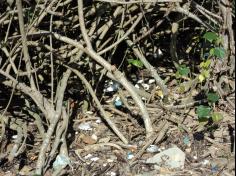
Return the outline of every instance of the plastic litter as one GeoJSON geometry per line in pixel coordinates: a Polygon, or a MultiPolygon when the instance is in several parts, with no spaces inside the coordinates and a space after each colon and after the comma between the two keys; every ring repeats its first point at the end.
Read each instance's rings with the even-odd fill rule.
{"type": "Polygon", "coordinates": [[[155,145],[151,145],[145,150],[150,153],[155,153],[160,151],[159,147],[155,145]]]}
{"type": "Polygon", "coordinates": [[[92,157],[92,156],[93,155],[89,154],[85,156],[84,159],[88,159],[92,157]]]}
{"type": "Polygon", "coordinates": [[[107,93],[113,93],[118,91],[118,90],[121,86],[118,82],[114,81],[110,81],[106,83],[105,86],[104,92],[107,93]]]}
{"type": "Polygon", "coordinates": [[[116,97],[116,98],[114,102],[115,107],[118,108],[122,106],[123,104],[120,98],[121,97],[116,97]]]}
{"type": "Polygon", "coordinates": [[[128,152],[127,157],[128,160],[132,159],[134,156],[134,154],[130,152],[128,152]]]}
{"type": "Polygon", "coordinates": [[[183,142],[185,145],[190,146],[191,145],[190,140],[188,136],[184,136],[183,141],[183,142]]]}
{"type": "Polygon", "coordinates": [[[56,170],[66,167],[67,165],[71,165],[69,164],[71,163],[69,158],[66,156],[62,154],[58,154],[60,155],[57,155],[56,159],[53,164],[53,169],[56,170]]]}
{"type": "Polygon", "coordinates": [[[81,130],[86,131],[91,131],[92,129],[91,125],[89,124],[91,123],[85,122],[80,124],[79,124],[78,128],[81,130]]]}
{"type": "Polygon", "coordinates": [[[148,84],[152,84],[156,82],[155,79],[149,79],[148,84]]]}
{"type": "Polygon", "coordinates": [[[89,160],[93,161],[94,161],[94,162],[99,160],[101,158],[95,157],[94,157],[89,160]]]}

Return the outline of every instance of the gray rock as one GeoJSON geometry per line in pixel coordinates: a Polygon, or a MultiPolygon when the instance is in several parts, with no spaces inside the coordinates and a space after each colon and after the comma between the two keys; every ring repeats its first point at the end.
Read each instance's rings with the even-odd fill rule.
{"type": "Polygon", "coordinates": [[[153,164],[157,164],[159,166],[165,166],[171,169],[182,169],[184,168],[185,158],[185,153],[177,147],[173,147],[163,151],[164,152],[159,153],[148,159],[147,159],[146,163],[153,164]]]}

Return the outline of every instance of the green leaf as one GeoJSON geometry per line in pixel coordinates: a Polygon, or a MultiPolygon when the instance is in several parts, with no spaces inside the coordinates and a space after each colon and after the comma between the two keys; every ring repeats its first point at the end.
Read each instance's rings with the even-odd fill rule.
{"type": "Polygon", "coordinates": [[[204,63],[204,68],[208,68],[210,66],[211,62],[210,58],[209,60],[208,58],[204,63]]]}
{"type": "Polygon", "coordinates": [[[204,75],[200,74],[198,77],[199,81],[202,83],[205,79],[204,75]]]}
{"type": "Polygon", "coordinates": [[[188,76],[189,72],[190,74],[190,69],[184,65],[183,65],[179,67],[178,68],[178,73],[182,76],[188,76]]]}
{"type": "Polygon", "coordinates": [[[213,41],[218,39],[219,38],[217,34],[213,32],[206,32],[203,37],[205,39],[212,43],[213,41]]]}
{"type": "Polygon", "coordinates": [[[223,115],[221,113],[217,112],[213,112],[212,115],[212,121],[214,122],[218,122],[222,120],[223,120],[223,115]]]}
{"type": "Polygon", "coordinates": [[[208,70],[203,70],[201,74],[206,78],[209,78],[210,76],[210,71],[208,70]]]}
{"type": "Polygon", "coordinates": [[[207,59],[207,60],[201,62],[200,64],[200,68],[204,68],[205,69],[209,68],[209,67],[211,63],[211,59],[207,59]]]}
{"type": "Polygon", "coordinates": [[[212,56],[215,56],[214,51],[215,53],[215,48],[211,48],[209,53],[211,57],[212,56]]]}
{"type": "Polygon", "coordinates": [[[198,115],[199,122],[200,121],[205,121],[209,119],[211,111],[211,108],[207,106],[200,105],[197,109],[196,112],[198,115]]]}
{"type": "Polygon", "coordinates": [[[216,47],[215,49],[214,47],[214,56],[219,57],[217,58],[223,59],[225,56],[225,52],[224,48],[220,47],[216,47]]]}
{"type": "Polygon", "coordinates": [[[142,68],[143,67],[143,63],[139,60],[133,59],[128,59],[128,63],[133,65],[139,68],[142,68]]]}
{"type": "Polygon", "coordinates": [[[207,98],[209,102],[214,103],[218,101],[220,97],[219,96],[217,93],[214,93],[212,92],[207,94],[207,98]]]}

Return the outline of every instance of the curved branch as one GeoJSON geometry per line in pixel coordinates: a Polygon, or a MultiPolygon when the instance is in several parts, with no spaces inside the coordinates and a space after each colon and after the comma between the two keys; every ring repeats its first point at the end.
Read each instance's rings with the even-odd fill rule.
{"type": "MultiPolygon", "coordinates": [[[[92,58],[100,63],[105,63],[104,65],[102,64],[106,70],[107,69],[109,72],[113,73],[114,76],[121,84],[130,94],[136,103],[140,108],[140,110],[142,114],[145,126],[146,132],[147,137],[149,137],[153,132],[152,124],[148,113],[146,108],[143,102],[138,94],[135,90],[134,86],[125,78],[124,74],[119,71],[115,66],[112,66],[90,47],[92,46],[88,38],[88,36],[86,32],[86,29],[84,25],[84,20],[83,16],[79,16],[80,28],[82,32],[83,37],[86,43],[89,47],[86,51],[92,58]]],[[[83,2],[82,0],[78,0],[78,10],[81,11],[83,10],[83,2]]],[[[137,18],[143,17],[143,15],[141,15],[137,18]]],[[[137,19],[136,22],[138,21],[137,19]]]]}
{"type": "Polygon", "coordinates": [[[92,86],[90,84],[82,74],[77,70],[70,67],[66,65],[62,65],[69,69],[73,71],[81,80],[85,85],[95,102],[96,103],[99,110],[104,119],[115,133],[122,141],[123,143],[128,144],[128,141],[118,129],[115,125],[110,119],[107,115],[107,114],[100,103],[100,102],[97,97],[94,91],[93,90],[92,86]]]}

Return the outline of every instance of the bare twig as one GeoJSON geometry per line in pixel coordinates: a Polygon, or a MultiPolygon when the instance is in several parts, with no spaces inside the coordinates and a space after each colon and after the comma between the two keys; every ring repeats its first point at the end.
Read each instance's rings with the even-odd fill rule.
{"type": "Polygon", "coordinates": [[[182,0],[139,0],[127,1],[123,1],[117,0],[119,1],[113,0],[96,0],[94,1],[105,2],[120,4],[128,4],[143,3],[167,3],[167,2],[171,3],[178,2],[182,2],[182,0]]]}
{"type": "Polygon", "coordinates": [[[134,157],[130,162],[130,165],[132,165],[135,161],[136,160],[142,156],[145,151],[151,144],[155,142],[156,143],[160,142],[165,134],[166,134],[167,131],[169,126],[169,123],[165,121],[164,123],[163,121],[163,124],[161,128],[158,136],[155,134],[149,137],[151,138],[147,139],[147,141],[143,147],[134,157]]]}
{"type": "Polygon", "coordinates": [[[92,88],[88,81],[86,79],[79,71],[72,68],[68,66],[64,65],[66,67],[72,70],[81,80],[83,82],[90,93],[98,107],[99,111],[100,111],[102,116],[111,128],[115,133],[122,141],[123,142],[126,144],[128,144],[128,141],[119,130],[116,126],[107,115],[107,114],[100,103],[100,102],[95,94],[95,93],[92,88]]]}
{"type": "MultiPolygon", "coordinates": [[[[100,56],[93,50],[84,25],[84,20],[83,16],[79,16],[80,26],[84,39],[88,47],[88,48],[86,51],[92,58],[102,64],[109,72],[113,73],[114,77],[125,87],[128,92],[129,90],[129,92],[136,103],[140,108],[141,113],[142,113],[145,126],[147,134],[147,136],[150,136],[153,132],[153,130],[151,122],[147,111],[141,99],[137,93],[135,92],[134,87],[131,83],[129,83],[122,73],[114,66],[112,66],[100,56]]],[[[78,0],[78,8],[79,14],[81,14],[80,11],[83,11],[83,4],[82,0],[78,0]]],[[[139,19],[141,17],[143,16],[139,16],[138,19],[139,19]]],[[[137,21],[138,22],[140,20],[137,20],[137,21]]]]}
{"type": "Polygon", "coordinates": [[[28,48],[26,42],[27,44],[27,40],[24,27],[23,13],[22,10],[22,4],[21,0],[16,0],[16,2],[18,13],[19,22],[20,30],[22,38],[22,42],[24,55],[24,59],[26,64],[26,68],[28,73],[28,77],[30,81],[30,86],[31,84],[32,89],[36,90],[36,87],[33,76],[30,73],[32,67],[29,54],[28,48]]]}

